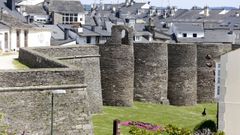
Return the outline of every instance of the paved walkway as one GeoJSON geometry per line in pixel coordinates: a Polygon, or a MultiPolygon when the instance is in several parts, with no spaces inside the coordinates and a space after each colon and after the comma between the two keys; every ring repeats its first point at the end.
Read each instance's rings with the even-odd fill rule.
{"type": "Polygon", "coordinates": [[[15,69],[16,69],[16,68],[13,63],[13,60],[17,58],[18,58],[18,54],[9,54],[7,55],[3,55],[1,56],[0,54],[0,70],[15,69]]]}

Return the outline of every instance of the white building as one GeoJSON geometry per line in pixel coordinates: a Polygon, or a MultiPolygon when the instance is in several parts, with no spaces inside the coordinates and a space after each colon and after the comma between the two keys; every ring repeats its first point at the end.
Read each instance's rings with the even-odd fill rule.
{"type": "Polygon", "coordinates": [[[171,32],[171,34],[175,34],[177,38],[177,39],[190,38],[204,38],[204,32],[203,23],[173,23],[170,30],[171,32]]]}
{"type": "Polygon", "coordinates": [[[240,130],[239,125],[240,127],[240,116],[239,118],[240,110],[240,91],[239,87],[240,81],[240,64],[239,60],[240,56],[240,49],[233,51],[226,54],[221,57],[221,77],[220,88],[219,109],[219,114],[218,112],[219,117],[218,122],[219,120],[219,130],[225,131],[226,135],[238,135],[240,134],[240,130]]]}
{"type": "Polygon", "coordinates": [[[42,27],[36,26],[38,25],[28,23],[23,20],[20,19],[21,16],[13,16],[16,14],[12,13],[17,11],[12,11],[4,8],[1,16],[0,25],[0,49],[4,51],[16,51],[21,47],[29,47],[46,46],[50,46],[51,31],[48,29],[42,27]]]}

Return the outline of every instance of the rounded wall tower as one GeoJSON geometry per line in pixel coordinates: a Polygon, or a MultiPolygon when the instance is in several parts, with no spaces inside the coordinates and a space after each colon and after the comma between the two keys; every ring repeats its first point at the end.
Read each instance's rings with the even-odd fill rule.
{"type": "Polygon", "coordinates": [[[118,106],[132,106],[133,102],[134,76],[134,64],[133,41],[133,31],[132,29],[125,26],[121,26],[117,25],[112,27],[112,38],[104,45],[99,45],[100,49],[100,53],[101,57],[100,58],[101,76],[102,88],[103,88],[102,92],[103,96],[103,102],[105,105],[118,106]],[[121,38],[122,32],[123,31],[125,31],[125,38],[121,38]]]}
{"type": "Polygon", "coordinates": [[[169,44],[168,47],[168,72],[168,97],[171,105],[193,105],[197,103],[197,46],[194,44],[169,44]]]}
{"type": "Polygon", "coordinates": [[[167,94],[168,72],[168,59],[167,44],[165,43],[135,43],[134,46],[135,65],[134,74],[134,99],[139,101],[157,103],[165,104],[169,104],[169,102],[167,98],[167,94]]]}

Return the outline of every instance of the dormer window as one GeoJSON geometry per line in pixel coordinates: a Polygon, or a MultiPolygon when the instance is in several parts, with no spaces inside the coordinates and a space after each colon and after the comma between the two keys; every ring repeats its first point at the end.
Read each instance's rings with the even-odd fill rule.
{"type": "Polygon", "coordinates": [[[182,35],[183,37],[187,37],[187,33],[183,33],[182,35]]]}

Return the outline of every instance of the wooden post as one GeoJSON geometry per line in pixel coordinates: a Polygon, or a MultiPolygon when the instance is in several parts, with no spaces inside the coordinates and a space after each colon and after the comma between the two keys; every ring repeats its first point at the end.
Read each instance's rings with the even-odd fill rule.
{"type": "Polygon", "coordinates": [[[120,135],[120,127],[119,126],[120,120],[116,119],[113,121],[113,135],[120,135]]]}

